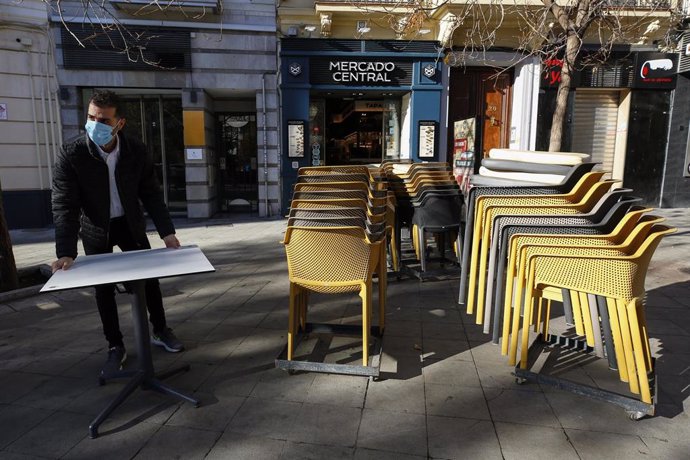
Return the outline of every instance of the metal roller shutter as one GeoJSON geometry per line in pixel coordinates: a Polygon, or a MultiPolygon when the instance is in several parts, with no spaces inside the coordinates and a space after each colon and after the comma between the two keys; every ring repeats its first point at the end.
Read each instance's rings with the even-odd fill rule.
{"type": "Polygon", "coordinates": [[[573,118],[572,141],[572,150],[576,152],[590,153],[593,161],[602,164],[598,169],[609,172],[613,171],[618,115],[618,110],[620,93],[616,91],[594,91],[576,90],[575,95],[575,102],[573,118]]]}

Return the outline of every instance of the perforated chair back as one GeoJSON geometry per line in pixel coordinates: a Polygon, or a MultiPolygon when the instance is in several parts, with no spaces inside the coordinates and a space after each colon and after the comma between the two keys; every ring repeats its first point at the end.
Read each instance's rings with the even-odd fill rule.
{"type": "Polygon", "coordinates": [[[591,171],[597,163],[583,163],[572,168],[560,185],[552,186],[531,186],[483,187],[473,187],[469,190],[466,201],[465,228],[462,255],[462,261],[461,268],[462,272],[460,280],[458,303],[466,305],[471,247],[474,236],[472,229],[474,227],[475,211],[475,202],[477,197],[487,195],[505,195],[510,194],[517,195],[560,194],[565,193],[573,189],[582,176],[591,171]]]}
{"type": "Polygon", "coordinates": [[[377,190],[373,189],[366,183],[359,181],[350,181],[348,182],[329,182],[307,183],[296,183],[294,189],[296,191],[312,191],[335,190],[358,190],[367,192],[371,198],[382,198],[386,197],[388,192],[385,190],[377,190]]]}

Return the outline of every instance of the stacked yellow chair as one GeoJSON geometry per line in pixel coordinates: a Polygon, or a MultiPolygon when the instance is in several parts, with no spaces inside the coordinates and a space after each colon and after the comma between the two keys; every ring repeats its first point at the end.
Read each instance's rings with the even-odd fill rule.
{"type": "Polygon", "coordinates": [[[484,318],[483,314],[487,263],[491,240],[493,216],[503,214],[523,215],[550,214],[573,214],[589,211],[612,186],[614,181],[599,181],[604,174],[600,172],[592,172],[584,175],[569,193],[558,195],[524,195],[504,196],[496,195],[479,197],[475,203],[474,236],[471,249],[469,271],[469,286],[466,306],[468,315],[474,313],[475,301],[477,306],[476,313],[476,323],[481,324],[484,318]]]}
{"type": "Polygon", "coordinates": [[[287,359],[293,361],[295,342],[300,327],[306,326],[308,292],[331,293],[358,292],[362,300],[362,365],[368,367],[372,309],[373,276],[378,275],[379,331],[383,332],[384,324],[387,275],[386,258],[387,211],[388,207],[387,197],[375,192],[387,189],[379,171],[364,167],[300,168],[284,242],[287,257],[290,286],[290,298],[288,328],[287,359]]]}
{"type": "MultiPolygon", "coordinates": [[[[569,289],[572,299],[580,298],[582,316],[576,316],[576,324],[583,323],[581,331],[589,343],[593,338],[592,324],[599,328],[599,318],[588,317],[586,305],[588,294],[605,298],[608,311],[620,380],[628,383],[631,392],[639,395],[641,401],[648,406],[644,409],[630,410],[629,415],[635,419],[654,413],[653,397],[650,382],[653,372],[653,362],[650,350],[644,311],[644,282],[651,258],[662,237],[674,232],[674,229],[651,220],[640,224],[625,242],[611,247],[591,246],[573,246],[533,248],[524,262],[528,269],[524,280],[526,296],[523,305],[522,349],[520,367],[527,369],[529,324],[533,314],[533,304],[541,299],[553,299],[552,294],[562,289],[569,289]]],[[[548,302],[542,334],[548,336],[548,302]]],[[[513,335],[519,333],[514,326],[513,335]]]]}
{"type": "Polygon", "coordinates": [[[393,193],[387,190],[387,184],[384,171],[380,168],[356,165],[351,166],[328,166],[299,168],[298,173],[299,179],[294,189],[295,193],[300,192],[324,192],[328,190],[337,191],[343,194],[348,191],[363,191],[373,207],[386,206],[387,235],[389,244],[388,252],[391,256],[394,271],[399,271],[399,252],[394,230],[395,226],[397,204],[393,193]],[[367,180],[363,180],[366,176],[367,180]]]}
{"type": "MultiPolygon", "coordinates": [[[[624,406],[633,419],[654,413],[653,392],[649,382],[653,372],[653,361],[650,350],[644,314],[644,281],[649,262],[661,238],[675,230],[661,224],[662,219],[648,214],[650,208],[628,211],[609,234],[574,235],[563,232],[512,234],[507,244],[507,274],[505,278],[501,351],[506,354],[518,377],[539,380],[540,375],[528,372],[530,331],[540,332],[541,339],[548,342],[553,336],[549,330],[551,319],[551,302],[568,300],[572,303],[575,331],[576,341],[591,349],[605,337],[615,358],[610,356],[609,363],[615,363],[620,380],[627,383],[631,393],[639,396],[639,400],[609,393],[599,389],[590,391],[572,390],[624,406]]],[[[473,237],[471,246],[467,308],[469,314],[475,313],[476,304],[477,325],[483,322],[484,293],[486,289],[486,259],[491,243],[493,223],[497,216],[566,215],[587,212],[609,191],[615,181],[603,180],[603,171],[584,174],[570,192],[558,195],[487,195],[478,197],[473,208],[473,237]]]]}

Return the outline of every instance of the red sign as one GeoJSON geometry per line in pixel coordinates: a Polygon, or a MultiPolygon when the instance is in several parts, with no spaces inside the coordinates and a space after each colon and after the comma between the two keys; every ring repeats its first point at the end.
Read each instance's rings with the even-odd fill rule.
{"type": "Polygon", "coordinates": [[[544,61],[544,69],[543,82],[542,86],[556,86],[560,83],[561,79],[561,71],[563,64],[563,59],[558,59],[552,58],[544,61]]]}
{"type": "Polygon", "coordinates": [[[467,151],[468,141],[467,143],[467,138],[462,138],[460,139],[455,139],[454,152],[454,154],[462,153],[467,151]]]}

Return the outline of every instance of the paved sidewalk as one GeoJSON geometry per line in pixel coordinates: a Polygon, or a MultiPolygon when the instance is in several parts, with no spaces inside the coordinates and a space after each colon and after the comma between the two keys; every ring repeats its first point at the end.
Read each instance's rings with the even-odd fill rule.
{"type": "MultiPolygon", "coordinates": [[[[360,377],[306,373],[291,375],[274,368],[273,361],[285,344],[288,282],[282,239],[285,220],[180,222],[178,234],[183,244],[198,244],[216,268],[216,273],[161,280],[169,322],[188,349],[177,355],[154,349],[156,369],[190,362],[191,371],[168,380],[173,386],[196,394],[204,403],[197,409],[162,396],[139,390],[101,426],[101,437],[92,441],[86,434],[89,422],[123,386],[115,382],[99,388],[96,378],[106,351],[91,289],[28,297],[0,304],[0,458],[159,459],[175,458],[244,459],[300,458],[411,459],[635,458],[688,459],[690,452],[690,209],[658,210],[680,231],[664,240],[653,261],[647,283],[647,314],[649,331],[657,361],[659,395],[658,416],[632,423],[621,408],[534,384],[517,386],[500,351],[456,304],[458,281],[423,282],[390,279],[383,369],[386,379],[375,383],[360,377]]],[[[12,231],[16,262],[23,267],[49,262],[53,257],[52,230],[12,231]]],[[[354,296],[314,296],[310,320],[356,323],[361,308],[354,296]]],[[[621,388],[616,374],[599,361],[567,372],[570,377],[606,388],[621,388]]],[[[127,295],[119,295],[122,328],[132,368],[136,361],[127,295]]],[[[163,246],[157,236],[151,237],[154,248],[163,246]]]]}

